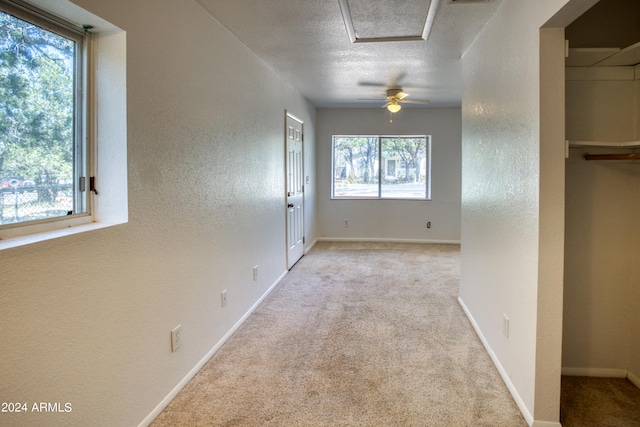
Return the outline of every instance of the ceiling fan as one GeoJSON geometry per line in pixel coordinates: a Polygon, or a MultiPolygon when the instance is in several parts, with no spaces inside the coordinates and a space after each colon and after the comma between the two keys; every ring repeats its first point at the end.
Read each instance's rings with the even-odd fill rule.
{"type": "Polygon", "coordinates": [[[425,105],[430,102],[427,100],[411,100],[406,98],[410,95],[403,92],[401,88],[393,88],[387,90],[387,94],[386,98],[387,102],[381,108],[386,108],[392,113],[397,113],[402,108],[400,104],[406,103],[417,104],[421,104],[425,105]]]}

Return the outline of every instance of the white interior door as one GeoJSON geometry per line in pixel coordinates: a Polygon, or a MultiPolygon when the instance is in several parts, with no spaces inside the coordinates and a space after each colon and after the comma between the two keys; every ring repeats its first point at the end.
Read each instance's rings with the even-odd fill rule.
{"type": "Polygon", "coordinates": [[[304,174],[303,169],[303,126],[301,122],[288,115],[286,119],[286,167],[287,233],[287,263],[289,269],[301,258],[304,252],[304,218],[303,197],[304,185],[303,178],[304,174]]]}

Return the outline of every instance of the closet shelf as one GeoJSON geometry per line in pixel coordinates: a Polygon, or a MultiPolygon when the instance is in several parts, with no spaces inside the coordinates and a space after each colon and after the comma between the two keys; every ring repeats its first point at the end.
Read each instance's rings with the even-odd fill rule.
{"type": "Polygon", "coordinates": [[[568,146],[572,148],[577,147],[614,147],[625,148],[640,147],[640,141],[615,142],[607,141],[584,141],[568,140],[568,146]]]}
{"type": "MultiPolygon", "coordinates": [[[[607,141],[588,141],[566,140],[566,158],[569,158],[569,148],[591,147],[610,148],[628,148],[632,149],[636,148],[640,148],[640,141],[615,142],[607,141]]],[[[583,156],[587,160],[640,160],[640,152],[632,152],[628,153],[586,154],[583,156]]]]}

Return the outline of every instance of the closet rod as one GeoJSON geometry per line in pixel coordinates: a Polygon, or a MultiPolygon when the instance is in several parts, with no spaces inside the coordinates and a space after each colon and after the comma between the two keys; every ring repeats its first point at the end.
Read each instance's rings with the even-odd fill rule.
{"type": "Polygon", "coordinates": [[[622,154],[585,154],[584,157],[587,160],[640,160],[640,153],[626,153],[622,154]]]}

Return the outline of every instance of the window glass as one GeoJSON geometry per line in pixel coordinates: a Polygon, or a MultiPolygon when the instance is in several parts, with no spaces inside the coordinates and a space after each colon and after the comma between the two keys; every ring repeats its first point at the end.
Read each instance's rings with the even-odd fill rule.
{"type": "Polygon", "coordinates": [[[425,137],[381,137],[382,167],[383,173],[381,189],[381,198],[423,199],[427,198],[427,141],[425,137]]]}
{"type": "Polygon", "coordinates": [[[366,198],[401,199],[415,199],[424,200],[430,198],[430,137],[426,136],[333,136],[333,164],[332,197],[336,199],[345,198],[349,199],[366,198]]]}
{"type": "Polygon", "coordinates": [[[82,85],[81,60],[81,37],[67,35],[64,27],[57,31],[54,24],[47,24],[45,28],[32,22],[24,15],[0,10],[0,225],[14,224],[66,216],[85,212],[85,204],[76,184],[83,171],[84,160],[80,157],[84,151],[81,132],[83,103],[79,96],[82,85]]]}
{"type": "Polygon", "coordinates": [[[378,197],[378,165],[379,157],[378,153],[379,137],[361,137],[334,137],[334,197],[346,197],[350,198],[367,197],[378,197]]]}

